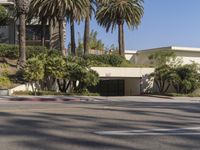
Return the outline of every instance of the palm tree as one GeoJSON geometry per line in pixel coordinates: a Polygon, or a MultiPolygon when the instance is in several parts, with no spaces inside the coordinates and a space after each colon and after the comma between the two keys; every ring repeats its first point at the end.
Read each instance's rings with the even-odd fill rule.
{"type": "Polygon", "coordinates": [[[72,56],[75,56],[76,55],[76,51],[75,36],[75,30],[74,23],[75,21],[79,23],[80,23],[81,19],[82,21],[85,16],[86,18],[87,13],[87,9],[89,5],[89,0],[74,0],[73,2],[73,6],[71,8],[67,13],[68,15],[67,14],[68,21],[70,21],[71,38],[71,50],[72,56]]]}
{"type": "Polygon", "coordinates": [[[19,56],[18,65],[19,67],[23,67],[25,63],[26,59],[26,16],[29,10],[29,0],[16,0],[16,4],[17,16],[19,19],[19,56]]]}
{"type": "Polygon", "coordinates": [[[44,17],[43,14],[40,13],[41,7],[42,9],[41,5],[42,5],[44,1],[42,0],[31,0],[30,5],[30,7],[28,15],[28,21],[31,22],[31,20],[37,18],[39,23],[41,23],[42,28],[41,33],[41,46],[45,46],[45,40],[46,30],[46,26],[48,22],[48,17],[44,17]]]}
{"type": "MultiPolygon", "coordinates": [[[[41,6],[39,6],[39,11],[38,15],[41,19],[41,24],[42,22],[43,26],[48,22],[49,22],[50,29],[53,24],[54,28],[56,26],[56,22],[58,22],[59,28],[59,40],[60,40],[59,44],[60,50],[65,57],[66,53],[65,49],[64,34],[64,23],[66,15],[66,12],[69,8],[70,10],[70,5],[71,5],[73,0],[32,0],[36,2],[35,4],[41,2],[41,6]]],[[[43,37],[44,39],[44,34],[43,37]]]]}
{"type": "MultiPolygon", "coordinates": [[[[88,4],[88,0],[32,0],[33,2],[33,6],[35,6],[37,8],[33,11],[40,11],[36,14],[42,19],[41,22],[45,17],[49,22],[49,24],[51,24],[54,26],[56,26],[56,22],[58,22],[59,28],[60,50],[62,51],[63,55],[66,55],[65,49],[64,36],[64,21],[66,21],[66,18],[67,16],[70,21],[71,19],[71,26],[74,27],[74,20],[80,20],[80,16],[81,18],[84,14],[85,16],[84,9],[88,4]]],[[[73,30],[73,28],[70,29],[73,30]]]]}
{"type": "Polygon", "coordinates": [[[90,46],[89,47],[90,39],[90,19],[92,15],[92,14],[95,10],[96,1],[94,0],[89,0],[89,6],[87,8],[87,12],[85,20],[85,24],[84,37],[84,53],[85,55],[89,54],[89,50],[90,46]]]}
{"type": "Polygon", "coordinates": [[[125,49],[124,36],[124,24],[126,23],[130,29],[132,29],[136,28],[140,25],[142,16],[143,16],[144,11],[143,4],[143,0],[101,0],[104,2],[102,2],[99,0],[97,1],[99,2],[98,4],[96,16],[97,21],[101,26],[105,27],[107,32],[111,29],[112,33],[116,26],[118,26],[118,30],[119,54],[123,56],[124,54],[125,49]]]}

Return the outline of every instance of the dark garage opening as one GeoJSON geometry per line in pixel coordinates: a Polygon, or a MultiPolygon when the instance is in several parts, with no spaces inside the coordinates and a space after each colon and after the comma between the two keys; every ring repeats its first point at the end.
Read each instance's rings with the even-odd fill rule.
{"type": "Polygon", "coordinates": [[[125,81],[123,80],[100,80],[100,81],[97,86],[93,87],[92,86],[89,90],[91,91],[89,92],[98,93],[102,96],[124,96],[125,94],[125,81]]]}

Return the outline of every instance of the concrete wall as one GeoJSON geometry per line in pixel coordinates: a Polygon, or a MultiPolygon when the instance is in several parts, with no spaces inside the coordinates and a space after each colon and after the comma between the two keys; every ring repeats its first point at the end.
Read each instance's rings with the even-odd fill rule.
{"type": "MultiPolygon", "coordinates": [[[[200,52],[182,51],[174,51],[177,57],[177,59],[180,59],[183,63],[184,64],[191,64],[193,61],[200,64],[200,52]]],[[[136,60],[138,60],[134,63],[142,65],[148,65],[153,63],[149,60],[148,56],[152,54],[152,52],[146,52],[144,53],[138,53],[137,58],[136,60]]]]}
{"type": "Polygon", "coordinates": [[[152,90],[152,81],[148,80],[150,74],[154,72],[154,68],[129,68],[111,67],[93,67],[92,69],[98,72],[100,78],[114,79],[118,79],[116,78],[123,79],[125,82],[125,96],[128,96],[139,95],[144,92],[147,92],[147,90],[152,90]],[[143,85],[142,87],[141,85],[141,81],[143,85]]]}
{"type": "Polygon", "coordinates": [[[136,64],[143,65],[147,65],[152,64],[152,61],[149,60],[149,56],[153,53],[159,51],[171,51],[175,52],[176,55],[179,60],[182,60],[183,64],[191,64],[193,61],[200,64],[200,49],[198,48],[194,48],[176,47],[162,47],[164,48],[159,48],[151,49],[147,50],[137,51],[137,53],[133,52],[134,53],[130,53],[129,50],[126,55],[125,53],[126,58],[132,62],[134,62],[136,64]]]}
{"type": "Polygon", "coordinates": [[[125,96],[129,96],[140,95],[141,94],[140,87],[140,78],[127,78],[129,79],[125,79],[125,96]]]}
{"type": "Polygon", "coordinates": [[[137,61],[137,54],[135,53],[125,53],[125,57],[127,61],[128,60],[133,63],[136,63],[137,61]]]}
{"type": "Polygon", "coordinates": [[[27,84],[22,84],[24,85],[21,85],[9,90],[9,95],[11,95],[15,92],[20,91],[32,91],[32,89],[31,85],[27,84]]]}
{"type": "Polygon", "coordinates": [[[189,52],[183,51],[178,51],[174,53],[177,55],[177,58],[182,59],[184,65],[185,64],[191,64],[193,61],[200,64],[200,52],[193,52],[187,51],[189,52]]]}
{"type": "Polygon", "coordinates": [[[131,68],[115,67],[92,67],[93,70],[97,71],[100,77],[109,78],[109,77],[120,78],[139,78],[152,73],[154,72],[154,68],[131,68]]]}

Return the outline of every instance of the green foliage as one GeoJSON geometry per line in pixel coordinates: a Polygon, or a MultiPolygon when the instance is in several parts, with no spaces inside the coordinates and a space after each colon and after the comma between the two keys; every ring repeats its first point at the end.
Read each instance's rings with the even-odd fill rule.
{"type": "Polygon", "coordinates": [[[104,50],[104,45],[101,39],[100,41],[98,38],[97,39],[98,33],[99,32],[92,30],[90,34],[90,41],[89,46],[91,49],[100,50],[104,50]]]}
{"type": "Polygon", "coordinates": [[[5,7],[1,5],[0,6],[0,26],[4,26],[7,25],[7,24],[9,20],[9,14],[5,7]]]}
{"type": "Polygon", "coordinates": [[[168,90],[170,86],[170,82],[172,70],[170,66],[168,65],[162,65],[164,66],[157,67],[154,72],[155,73],[150,74],[152,75],[150,76],[154,78],[154,81],[158,89],[160,94],[166,93],[168,90]]]}
{"type": "Polygon", "coordinates": [[[5,76],[0,76],[0,89],[7,89],[11,87],[12,85],[12,84],[9,78],[5,76]]]}
{"type": "Polygon", "coordinates": [[[126,61],[124,57],[117,55],[108,55],[104,54],[106,55],[90,55],[84,56],[84,60],[85,59],[91,62],[91,65],[96,66],[101,66],[103,63],[106,67],[106,65],[110,66],[114,66],[115,67],[119,66],[125,61],[126,61]]]}
{"type": "MultiPolygon", "coordinates": [[[[151,75],[154,79],[156,85],[158,89],[160,94],[163,94],[167,92],[170,86],[173,86],[177,93],[186,94],[192,93],[193,92],[200,87],[200,76],[199,71],[200,73],[199,65],[194,63],[193,64],[181,65],[171,65],[167,62],[171,60],[167,58],[166,62],[164,58],[163,59],[165,63],[166,64],[161,63],[164,65],[158,65],[158,67],[156,67],[154,73],[151,74],[151,75]]],[[[161,62],[160,58],[162,57],[158,57],[161,62]]],[[[172,56],[168,57],[169,58],[172,56]]]]}
{"type": "MultiPolygon", "coordinates": [[[[89,48],[95,50],[99,50],[103,51],[104,49],[104,43],[103,43],[101,39],[100,41],[97,37],[98,35],[98,32],[93,30],[90,32],[90,37],[89,37],[90,39],[89,48]]],[[[79,33],[78,35],[78,45],[76,49],[77,56],[83,56],[84,50],[84,45],[83,40],[80,35],[79,33]]],[[[71,49],[70,45],[69,44],[69,49],[71,49]]]]}
{"type": "Polygon", "coordinates": [[[81,58],[78,58],[78,57],[74,59],[68,59],[67,63],[67,67],[66,70],[68,74],[68,80],[69,80],[74,83],[77,83],[78,81],[78,85],[74,85],[74,90],[80,92],[87,90],[88,87],[93,85],[94,86],[98,83],[99,79],[98,73],[95,71],[91,70],[89,66],[87,61],[81,58]]]}
{"type": "Polygon", "coordinates": [[[54,54],[50,54],[52,55],[48,55],[48,57],[46,59],[45,68],[46,74],[50,75],[51,76],[56,79],[59,79],[64,77],[66,73],[65,72],[66,62],[64,58],[60,55],[54,54]]]}
{"type": "Polygon", "coordinates": [[[153,53],[149,56],[149,60],[150,59],[152,64],[154,64],[154,65],[159,67],[160,66],[166,65],[167,64],[171,62],[175,63],[173,62],[176,60],[176,56],[174,52],[172,51],[158,51],[153,53]]]}
{"type": "MultiPolygon", "coordinates": [[[[19,49],[18,51],[19,47],[17,45],[1,44],[0,45],[0,57],[5,57],[11,59],[18,59],[19,55],[19,49]]],[[[27,46],[26,48],[26,52],[27,58],[30,58],[38,55],[42,53],[47,53],[48,49],[47,51],[47,48],[40,46],[27,46]]]]}
{"type": "Polygon", "coordinates": [[[35,82],[40,80],[43,79],[44,75],[44,67],[43,62],[36,57],[34,58],[30,58],[32,59],[27,60],[26,65],[25,65],[23,70],[24,72],[24,76],[25,80],[29,81],[30,82],[35,82]]]}
{"type": "Polygon", "coordinates": [[[177,93],[182,93],[186,94],[194,92],[194,91],[200,87],[200,77],[199,70],[200,72],[199,65],[198,65],[194,63],[193,64],[189,64],[178,67],[173,69],[174,72],[173,72],[171,80],[173,86],[176,90],[177,93]]]}
{"type": "Polygon", "coordinates": [[[12,83],[9,78],[8,75],[8,69],[7,71],[8,65],[6,64],[0,64],[0,89],[7,89],[11,87],[12,87],[12,83]]]}
{"type": "MultiPolygon", "coordinates": [[[[69,88],[73,87],[71,91],[81,92],[87,90],[88,87],[94,85],[94,86],[98,83],[99,79],[98,75],[95,71],[91,70],[88,61],[80,57],[68,57],[66,61],[65,59],[62,55],[55,53],[51,51],[47,54],[43,55],[39,55],[28,60],[24,68],[23,73],[24,79],[33,85],[33,83],[37,85],[40,80],[40,84],[44,85],[51,84],[52,87],[56,80],[60,92],[64,92],[69,91],[69,88]]],[[[34,93],[39,93],[35,89],[34,93]]],[[[37,86],[40,87],[42,86],[37,86]]],[[[50,88],[45,88],[48,89],[50,88]]]]}
{"type": "Polygon", "coordinates": [[[37,90],[39,89],[37,85],[37,83],[38,81],[43,79],[44,77],[44,65],[42,61],[36,57],[32,58],[28,60],[27,61],[23,69],[23,73],[24,79],[30,83],[32,87],[32,89],[36,95],[37,90]],[[35,83],[35,88],[34,86],[35,83]]]}
{"type": "Polygon", "coordinates": [[[126,23],[130,29],[136,28],[140,25],[142,16],[143,16],[144,11],[143,4],[143,0],[128,0],[130,1],[124,0],[117,0],[119,1],[113,0],[98,0],[98,4],[96,16],[97,22],[102,26],[106,28],[106,31],[109,31],[110,29],[113,31],[117,25],[121,23],[125,24],[126,23]]]}
{"type": "Polygon", "coordinates": [[[8,75],[8,65],[4,63],[2,64],[0,64],[0,75],[3,76],[7,77],[8,75]]]}

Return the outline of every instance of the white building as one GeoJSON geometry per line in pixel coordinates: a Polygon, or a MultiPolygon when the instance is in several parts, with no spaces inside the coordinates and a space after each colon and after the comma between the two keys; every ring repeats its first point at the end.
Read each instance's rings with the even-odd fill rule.
{"type": "Polygon", "coordinates": [[[173,51],[177,57],[177,58],[182,60],[183,62],[183,64],[191,64],[193,62],[200,63],[200,48],[184,47],[168,46],[170,47],[165,47],[149,49],[142,50],[138,51],[133,51],[131,54],[129,50],[128,53],[125,54],[126,59],[137,64],[143,65],[147,65],[151,63],[151,62],[148,57],[154,52],[161,51],[173,51]]]}
{"type": "MultiPolygon", "coordinates": [[[[101,80],[100,84],[96,87],[98,88],[93,90],[97,90],[101,95],[108,96],[128,96],[139,95],[143,93],[147,93],[155,90],[152,79],[150,79],[149,75],[154,72],[154,68],[144,68],[146,67],[138,68],[134,68],[102,67],[94,67],[93,69],[97,71],[99,73],[101,80]]],[[[176,54],[177,58],[182,60],[183,64],[189,64],[193,62],[199,63],[200,65],[200,48],[180,47],[172,46],[168,46],[170,47],[165,47],[149,49],[136,51],[129,51],[131,50],[126,51],[125,55],[126,59],[136,64],[146,66],[144,65],[148,66],[152,63],[149,59],[149,54],[150,56],[153,52],[162,51],[172,51],[176,54]]]]}

